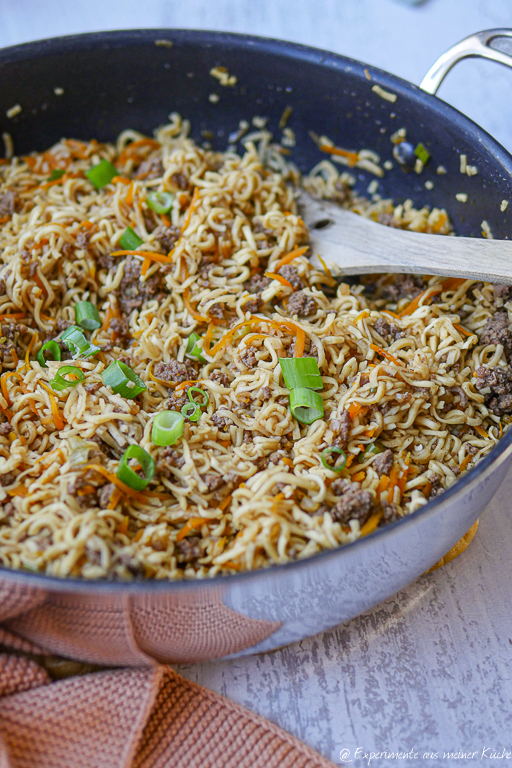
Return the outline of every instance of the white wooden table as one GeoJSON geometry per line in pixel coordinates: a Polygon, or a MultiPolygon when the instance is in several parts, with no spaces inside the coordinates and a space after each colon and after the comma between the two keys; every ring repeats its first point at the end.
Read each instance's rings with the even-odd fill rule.
{"type": "MultiPolygon", "coordinates": [[[[511,477],[484,515],[476,538],[464,556],[433,574],[423,577],[382,605],[341,627],[276,652],[228,663],[195,664],[179,668],[183,674],[276,722],[337,763],[343,749],[349,765],[365,766],[364,752],[410,752],[409,759],[380,756],[369,763],[378,768],[400,765],[512,765],[512,759],[491,760],[492,750],[512,749],[512,629],[510,553],[512,549],[511,477]],[[462,751],[474,755],[470,758],[443,758],[443,753],[462,751]],[[425,752],[438,753],[437,759],[423,757],[425,752]]],[[[167,0],[43,0],[4,0],[0,5],[0,46],[51,36],[104,29],[165,26],[222,29],[285,38],[337,51],[379,66],[418,83],[436,57],[457,40],[479,29],[512,25],[512,0],[430,0],[414,9],[390,0],[188,0],[185,4],[167,0]]],[[[512,72],[491,63],[470,61],[458,65],[439,94],[485,127],[512,151],[512,72]]]]}

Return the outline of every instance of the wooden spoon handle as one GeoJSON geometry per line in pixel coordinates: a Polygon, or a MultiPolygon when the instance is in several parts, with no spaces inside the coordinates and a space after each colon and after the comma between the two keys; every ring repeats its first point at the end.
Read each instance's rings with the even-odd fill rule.
{"type": "MultiPolygon", "coordinates": [[[[344,209],[329,201],[317,200],[302,192],[301,199],[304,203],[302,213],[306,224],[310,230],[310,241],[314,253],[318,252],[326,263],[335,262],[345,274],[392,272],[445,275],[499,283],[512,284],[512,241],[444,236],[407,231],[384,226],[344,209]]],[[[315,266],[321,266],[314,255],[311,260],[315,266]]]]}

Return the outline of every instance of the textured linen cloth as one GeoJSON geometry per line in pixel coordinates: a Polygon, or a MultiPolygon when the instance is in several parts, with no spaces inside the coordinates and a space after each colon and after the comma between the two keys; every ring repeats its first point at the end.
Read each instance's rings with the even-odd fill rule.
{"type": "MultiPolygon", "coordinates": [[[[178,616],[191,643],[187,659],[200,658],[205,646],[194,647],[194,626],[198,611],[191,611],[188,623],[185,607],[174,604],[161,616],[151,612],[151,603],[130,611],[130,627],[121,632],[119,618],[97,604],[72,595],[57,605],[45,606],[43,597],[27,587],[0,581],[0,723],[0,768],[333,768],[333,764],[272,723],[183,678],[166,665],[155,662],[163,648],[157,627],[178,616]],[[91,671],[91,663],[110,657],[113,663],[130,665],[125,668],[91,671]],[[87,664],[55,659],[54,653],[77,657],[87,664]],[[151,644],[142,627],[150,627],[156,637],[151,644]]],[[[264,639],[279,625],[243,618],[223,606],[220,600],[210,598],[199,606],[202,617],[211,622],[213,642],[212,655],[225,655],[253,639],[264,639]]],[[[435,567],[439,567],[463,552],[476,533],[478,522],[435,567]]]]}

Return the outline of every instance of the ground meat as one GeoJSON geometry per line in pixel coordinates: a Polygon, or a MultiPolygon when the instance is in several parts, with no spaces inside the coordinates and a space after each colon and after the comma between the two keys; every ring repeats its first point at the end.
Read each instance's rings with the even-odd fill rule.
{"type": "Polygon", "coordinates": [[[331,484],[330,489],[333,494],[339,496],[343,495],[346,492],[351,489],[354,484],[349,480],[345,478],[340,478],[335,480],[331,484]]]}
{"type": "Polygon", "coordinates": [[[505,310],[500,310],[495,313],[495,315],[488,320],[480,335],[480,342],[485,345],[490,344],[503,344],[505,354],[508,360],[512,351],[512,333],[509,326],[508,312],[505,310]]]}
{"type": "Polygon", "coordinates": [[[306,317],[312,314],[316,311],[317,307],[315,300],[303,291],[298,291],[290,296],[287,301],[287,310],[290,315],[297,315],[302,317],[306,317]]]}
{"type": "Polygon", "coordinates": [[[0,295],[5,295],[6,293],[6,285],[4,280],[0,278],[0,295]]]}
{"type": "Polygon", "coordinates": [[[429,499],[433,498],[441,494],[445,490],[442,485],[438,474],[434,472],[430,472],[428,476],[430,482],[432,487],[430,494],[429,499]]]}
{"type": "Polygon", "coordinates": [[[170,252],[179,238],[180,236],[180,228],[172,225],[168,227],[162,225],[157,227],[153,233],[156,240],[159,244],[162,250],[166,253],[170,252]]]}
{"type": "Polygon", "coordinates": [[[255,274],[248,279],[243,285],[244,289],[250,293],[259,293],[270,285],[270,279],[263,275],[255,274]]]}
{"type": "Polygon", "coordinates": [[[339,417],[334,419],[331,419],[329,423],[329,427],[333,433],[334,439],[334,444],[339,447],[345,447],[349,439],[351,428],[351,418],[348,411],[342,411],[339,417]]]}
{"type": "Polygon", "coordinates": [[[359,485],[355,483],[350,483],[350,487],[346,488],[341,495],[339,500],[330,512],[334,520],[343,524],[347,524],[351,520],[358,520],[361,526],[364,524],[370,515],[373,503],[373,496],[369,491],[361,489],[359,485]]]}
{"type": "Polygon", "coordinates": [[[117,298],[121,310],[123,314],[128,315],[135,309],[140,310],[145,302],[152,299],[161,300],[165,297],[162,292],[161,279],[161,275],[157,273],[148,278],[143,283],[140,279],[141,273],[141,262],[132,256],[128,256],[125,264],[123,277],[119,286],[114,292],[117,298]]]}
{"type": "Polygon", "coordinates": [[[397,506],[393,503],[385,500],[381,502],[381,505],[383,514],[381,520],[379,524],[381,526],[394,522],[402,518],[400,514],[397,506]]]}
{"type": "Polygon", "coordinates": [[[160,460],[169,466],[180,468],[185,464],[185,458],[175,449],[168,445],[162,452],[160,456],[160,460]]]}
{"type": "Polygon", "coordinates": [[[13,192],[8,190],[0,193],[0,217],[10,216],[14,213],[16,202],[16,198],[13,192]]]}
{"type": "MultiPolygon", "coordinates": [[[[447,388],[449,393],[458,395],[458,405],[460,409],[464,409],[468,403],[468,398],[462,387],[458,386],[451,386],[447,388]]],[[[451,405],[449,407],[451,410],[451,405]]]]}
{"type": "Polygon", "coordinates": [[[507,285],[503,284],[496,284],[493,286],[494,290],[494,296],[496,306],[501,306],[512,298],[512,286],[507,285]]]}
{"type": "Polygon", "coordinates": [[[158,363],[154,368],[154,374],[156,378],[171,382],[178,384],[187,381],[195,380],[193,378],[197,375],[195,369],[189,361],[182,363],[172,359],[171,361],[158,363]]]}
{"type": "Polygon", "coordinates": [[[118,335],[116,340],[122,343],[127,341],[131,336],[128,323],[124,317],[120,318],[113,318],[110,322],[109,328],[118,335]]]}
{"type": "Polygon", "coordinates": [[[107,483],[101,487],[98,493],[98,497],[99,507],[102,509],[107,509],[111,496],[115,489],[115,486],[111,483],[107,483]]]}
{"type": "Polygon", "coordinates": [[[15,481],[17,476],[16,473],[12,472],[7,472],[7,473],[0,475],[0,485],[3,486],[7,486],[13,484],[15,481]]]}
{"type": "Polygon", "coordinates": [[[224,478],[218,475],[211,473],[206,473],[201,479],[206,483],[207,487],[207,493],[210,493],[216,490],[225,484],[224,478]]]}
{"type": "Polygon", "coordinates": [[[347,203],[351,201],[352,197],[352,193],[350,187],[346,184],[339,180],[334,185],[337,191],[336,200],[341,203],[347,203]]]}
{"type": "Polygon", "coordinates": [[[189,563],[201,557],[202,552],[199,545],[200,537],[195,536],[187,538],[175,543],[175,550],[178,557],[178,561],[184,563],[189,563]]]}
{"type": "Polygon", "coordinates": [[[223,303],[216,303],[211,306],[208,310],[208,316],[219,319],[225,319],[225,315],[226,305],[223,303]]]}
{"type": "Polygon", "coordinates": [[[490,388],[490,392],[485,394],[485,402],[488,408],[495,414],[500,416],[507,413],[512,413],[512,369],[509,365],[505,368],[499,367],[491,368],[484,366],[480,366],[476,371],[476,380],[475,385],[478,390],[490,388]]]}
{"type": "Polygon", "coordinates": [[[154,158],[143,161],[137,169],[136,179],[145,179],[147,180],[161,177],[164,173],[164,168],[160,158],[154,158]]]}
{"type": "Polygon", "coordinates": [[[102,384],[103,383],[97,382],[92,382],[84,385],[85,390],[90,394],[94,394],[95,393],[101,388],[102,384]]]}
{"type": "Polygon", "coordinates": [[[209,378],[212,381],[217,383],[226,388],[230,386],[230,379],[228,375],[218,370],[215,370],[210,373],[209,378]]]}
{"type": "Polygon", "coordinates": [[[219,415],[218,413],[214,413],[211,418],[212,422],[216,426],[222,431],[227,431],[232,424],[231,420],[227,417],[219,415]]]}
{"type": "Polygon", "coordinates": [[[393,301],[397,301],[404,298],[412,298],[425,288],[425,284],[423,280],[420,276],[404,274],[396,276],[394,283],[385,286],[382,292],[382,297],[391,299],[393,301]]]}
{"type": "Polygon", "coordinates": [[[7,421],[0,424],[0,436],[4,436],[10,434],[11,431],[13,431],[11,424],[7,421]]]}
{"type": "Polygon", "coordinates": [[[372,463],[372,468],[376,471],[379,476],[384,475],[388,475],[393,465],[393,454],[391,450],[387,449],[383,453],[379,453],[372,463]]]}
{"type": "Polygon", "coordinates": [[[241,360],[247,368],[251,368],[255,367],[258,362],[255,353],[256,351],[254,347],[248,346],[240,355],[241,360]]]}
{"type": "Polygon", "coordinates": [[[186,176],[181,172],[177,172],[172,174],[170,178],[171,182],[178,188],[182,190],[187,190],[189,187],[189,182],[186,176]]]}
{"type": "Polygon", "coordinates": [[[399,328],[396,324],[389,323],[382,318],[378,318],[374,323],[373,327],[378,334],[383,338],[387,340],[395,340],[401,338],[405,336],[405,332],[399,328]]]}
{"type": "Polygon", "coordinates": [[[82,249],[87,248],[90,238],[91,234],[89,231],[81,229],[78,233],[75,240],[77,248],[82,249]]]}
{"type": "Polygon", "coordinates": [[[283,277],[296,289],[300,289],[304,287],[304,284],[296,268],[292,266],[287,264],[279,269],[279,274],[283,277]]]}
{"type": "Polygon", "coordinates": [[[261,298],[261,294],[257,293],[259,294],[255,294],[254,298],[250,299],[243,304],[243,309],[246,313],[248,311],[252,313],[256,313],[263,307],[265,302],[261,298]]]}
{"type": "Polygon", "coordinates": [[[271,389],[267,386],[266,386],[261,389],[261,397],[266,400],[268,400],[271,396],[271,389]]]}

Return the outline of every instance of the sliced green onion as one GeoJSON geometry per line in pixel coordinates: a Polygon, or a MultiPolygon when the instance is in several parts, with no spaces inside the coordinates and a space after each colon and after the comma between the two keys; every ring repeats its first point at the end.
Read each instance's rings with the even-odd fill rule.
{"type": "Polygon", "coordinates": [[[338,446],[333,445],[328,447],[323,450],[321,455],[321,459],[323,466],[330,470],[337,472],[342,471],[345,467],[347,460],[345,452],[338,446]],[[332,465],[327,462],[327,457],[332,454],[339,454],[343,456],[343,460],[341,465],[332,465]]]}
{"type": "Polygon", "coordinates": [[[50,340],[43,345],[36,355],[36,359],[40,364],[43,368],[47,368],[46,359],[44,354],[47,350],[52,356],[48,359],[59,361],[61,361],[61,351],[56,341],[50,340]]]}
{"type": "Polygon", "coordinates": [[[128,399],[132,399],[145,390],[146,390],[146,385],[131,368],[121,361],[114,361],[101,375],[102,381],[106,386],[110,386],[114,393],[122,396],[128,399]]]}
{"type": "Polygon", "coordinates": [[[85,379],[85,374],[76,366],[71,365],[61,366],[54,379],[50,381],[51,387],[56,391],[61,391],[67,388],[71,388],[77,385],[85,379]],[[73,375],[77,377],[76,379],[72,379],[70,380],[63,377],[69,375],[73,375]]]}
{"type": "Polygon", "coordinates": [[[98,309],[94,304],[88,301],[79,301],[75,306],[75,316],[77,324],[87,330],[94,330],[100,328],[102,324],[98,309]]]}
{"type": "Polygon", "coordinates": [[[166,410],[158,413],[155,417],[152,427],[151,438],[154,444],[160,446],[172,446],[183,434],[184,422],[184,418],[182,414],[175,411],[166,410]]]}
{"type": "Polygon", "coordinates": [[[196,422],[200,419],[202,412],[201,406],[198,403],[190,402],[184,405],[181,410],[182,417],[188,418],[191,422],[196,422]]]}
{"type": "Polygon", "coordinates": [[[72,354],[73,359],[80,357],[88,357],[95,354],[100,351],[100,347],[90,343],[88,339],[84,335],[81,329],[76,326],[71,326],[61,334],[61,340],[68,348],[72,354]]]}
{"type": "Polygon", "coordinates": [[[189,336],[186,351],[186,356],[194,359],[205,364],[206,362],[202,355],[202,348],[197,345],[197,343],[201,338],[200,334],[193,333],[189,336]]]}
{"type": "Polygon", "coordinates": [[[358,462],[362,463],[370,457],[385,452],[386,448],[380,441],[376,440],[376,441],[367,445],[364,451],[358,457],[358,462]]]}
{"type": "Polygon", "coordinates": [[[65,171],[61,169],[53,169],[48,179],[49,183],[57,180],[63,177],[65,173],[65,171]]]}
{"type": "Polygon", "coordinates": [[[135,233],[131,227],[127,227],[120,238],[119,243],[122,249],[129,250],[134,250],[142,244],[142,239],[135,233]]]}
{"type": "Polygon", "coordinates": [[[207,393],[199,387],[190,387],[187,393],[190,403],[194,405],[198,405],[201,409],[205,409],[209,402],[209,397],[207,393]],[[194,393],[200,393],[203,399],[202,402],[198,402],[198,401],[194,399],[194,393]]]}
{"type": "Polygon", "coordinates": [[[317,390],[322,389],[323,385],[316,358],[312,357],[303,357],[299,358],[279,358],[284,381],[288,389],[292,390],[296,388],[307,388],[317,390]]]}
{"type": "Polygon", "coordinates": [[[130,445],[124,453],[119,462],[117,473],[118,479],[134,490],[140,491],[145,489],[154,476],[155,470],[155,464],[153,459],[142,447],[135,445],[130,445]],[[144,478],[137,474],[128,464],[128,459],[136,459],[139,463],[144,474],[144,478]]]}
{"type": "Polygon", "coordinates": [[[165,191],[159,192],[153,191],[148,193],[146,200],[148,207],[158,214],[166,214],[172,208],[174,200],[174,194],[165,191]]]}
{"type": "Polygon", "coordinates": [[[100,163],[90,168],[85,174],[90,181],[97,189],[101,189],[110,183],[114,177],[118,175],[118,171],[111,163],[104,159],[100,163]]]}
{"type": "Polygon", "coordinates": [[[290,408],[295,419],[301,423],[310,424],[324,415],[323,399],[318,393],[304,387],[291,389],[290,396],[290,408]]]}
{"type": "Polygon", "coordinates": [[[419,143],[414,150],[415,155],[419,158],[424,165],[427,163],[430,158],[430,153],[426,149],[422,143],[419,143]]]}

